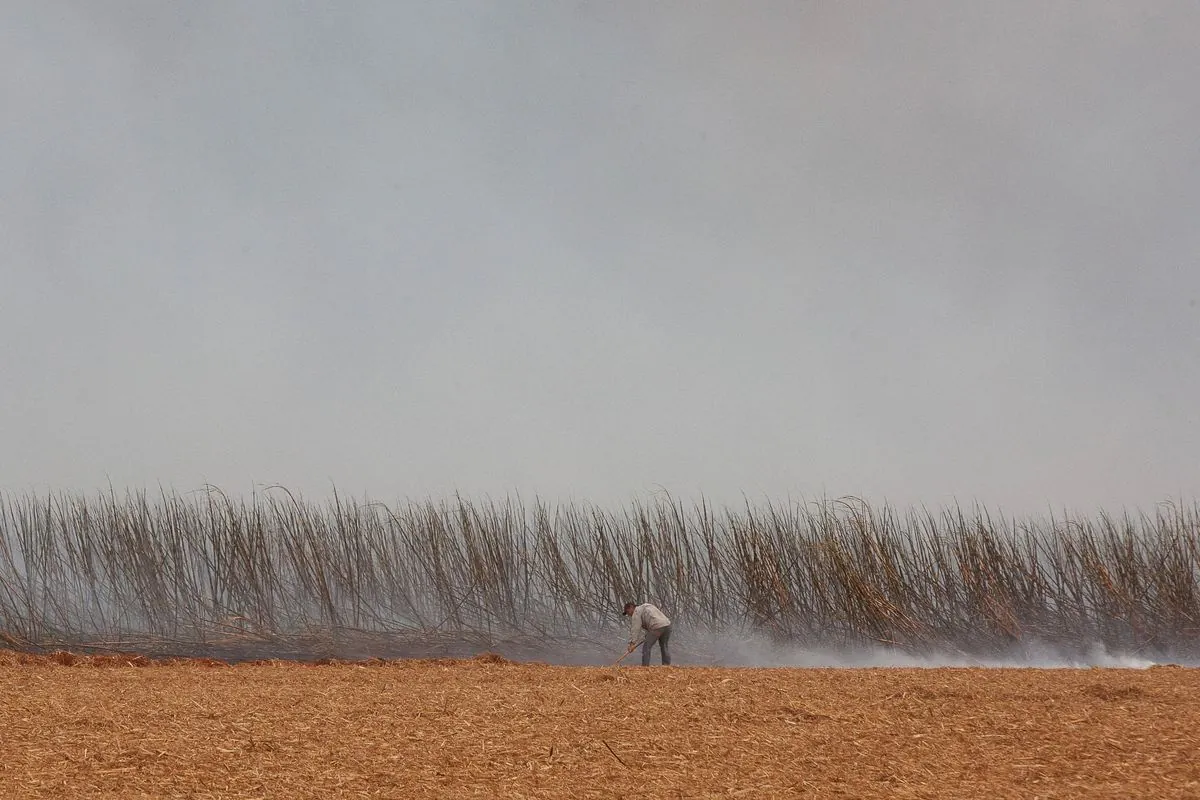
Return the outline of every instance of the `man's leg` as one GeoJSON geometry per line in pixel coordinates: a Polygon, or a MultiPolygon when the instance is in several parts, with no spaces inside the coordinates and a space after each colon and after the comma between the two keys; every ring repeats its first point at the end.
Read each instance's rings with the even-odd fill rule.
{"type": "Polygon", "coordinates": [[[671,665],[671,659],[668,646],[671,630],[671,626],[669,625],[659,631],[659,641],[660,653],[663,665],[671,665]]]}
{"type": "Polygon", "coordinates": [[[651,630],[646,630],[643,642],[642,655],[642,666],[649,666],[653,647],[655,643],[659,638],[659,631],[651,630]]]}

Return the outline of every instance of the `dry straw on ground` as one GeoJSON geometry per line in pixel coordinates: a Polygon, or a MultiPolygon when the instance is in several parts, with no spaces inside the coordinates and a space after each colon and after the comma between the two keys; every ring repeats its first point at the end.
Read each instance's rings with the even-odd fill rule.
{"type": "Polygon", "coordinates": [[[159,663],[137,658],[37,658],[0,652],[0,785],[4,797],[532,797],[1023,797],[1199,797],[1200,673],[1190,669],[1110,670],[743,670],[696,668],[582,668],[516,665],[497,659],[304,666],[279,662],[228,667],[218,662],[159,663]]]}

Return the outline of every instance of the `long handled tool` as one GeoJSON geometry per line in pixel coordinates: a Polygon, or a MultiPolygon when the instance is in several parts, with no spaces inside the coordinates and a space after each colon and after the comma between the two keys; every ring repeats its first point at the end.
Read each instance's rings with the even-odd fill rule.
{"type": "Polygon", "coordinates": [[[618,665],[630,654],[637,648],[636,644],[627,649],[627,651],[615,662],[613,664],[614,667],[618,665]]]}

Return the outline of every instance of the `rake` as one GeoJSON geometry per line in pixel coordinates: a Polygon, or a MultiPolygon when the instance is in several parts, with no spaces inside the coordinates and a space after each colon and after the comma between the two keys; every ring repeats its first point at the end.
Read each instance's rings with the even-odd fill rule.
{"type": "Polygon", "coordinates": [[[635,644],[627,649],[627,651],[611,665],[614,667],[620,664],[626,657],[637,649],[637,645],[635,644]]]}

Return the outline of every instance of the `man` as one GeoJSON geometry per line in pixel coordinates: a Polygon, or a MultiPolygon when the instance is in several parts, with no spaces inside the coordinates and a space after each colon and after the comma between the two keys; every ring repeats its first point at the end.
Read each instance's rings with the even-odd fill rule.
{"type": "Polygon", "coordinates": [[[638,605],[632,602],[627,602],[624,607],[623,615],[631,617],[630,639],[628,652],[633,652],[640,640],[642,644],[642,666],[649,666],[653,647],[656,641],[659,646],[662,665],[670,665],[669,640],[671,629],[671,620],[660,610],[649,602],[638,605]]]}

